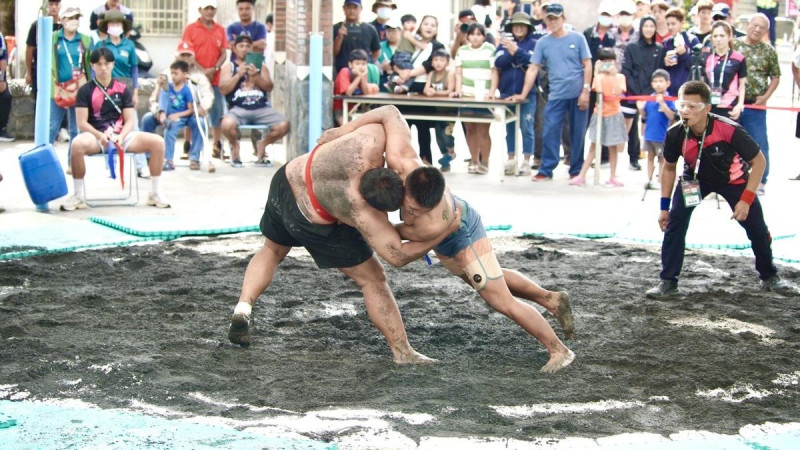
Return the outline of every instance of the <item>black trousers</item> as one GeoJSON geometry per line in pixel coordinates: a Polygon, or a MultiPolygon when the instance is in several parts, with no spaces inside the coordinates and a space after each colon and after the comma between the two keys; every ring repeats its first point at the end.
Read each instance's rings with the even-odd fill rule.
{"type": "MultiPolygon", "coordinates": [[[[682,268],[684,258],[685,240],[690,220],[695,207],[685,208],[680,182],[674,191],[668,224],[665,233],[661,251],[662,267],[660,278],[666,280],[677,281],[682,268]]],[[[771,236],[764,219],[763,210],[757,197],[750,208],[749,214],[746,220],[739,223],[745,230],[752,247],[755,258],[755,266],[759,276],[763,280],[777,274],[777,269],[773,263],[773,258],[771,248],[771,236]]],[[[717,193],[725,199],[733,210],[747,184],[733,185],[729,184],[721,185],[712,185],[700,182],[700,194],[702,198],[712,193],[717,193]]]]}
{"type": "Polygon", "coordinates": [[[5,130],[9,120],[12,103],[12,96],[8,87],[7,89],[0,94],[0,131],[5,130]]]}

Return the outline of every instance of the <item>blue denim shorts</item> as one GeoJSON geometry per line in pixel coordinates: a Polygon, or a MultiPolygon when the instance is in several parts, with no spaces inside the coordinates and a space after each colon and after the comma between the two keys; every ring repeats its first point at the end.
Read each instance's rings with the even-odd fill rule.
{"type": "Polygon", "coordinates": [[[438,254],[451,258],[456,256],[459,252],[467,248],[475,242],[486,237],[486,231],[481,219],[480,214],[465,201],[453,195],[453,199],[461,204],[462,209],[461,226],[453,233],[444,239],[434,250],[438,254]]]}

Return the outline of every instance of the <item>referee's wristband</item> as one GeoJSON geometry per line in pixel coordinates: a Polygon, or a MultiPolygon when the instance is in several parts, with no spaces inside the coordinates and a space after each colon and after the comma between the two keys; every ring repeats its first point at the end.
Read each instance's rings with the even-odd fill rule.
{"type": "Polygon", "coordinates": [[[668,197],[661,197],[660,200],[660,210],[663,211],[669,211],[671,199],[668,197]]]}
{"type": "Polygon", "coordinates": [[[749,190],[745,189],[741,195],[739,200],[743,201],[749,205],[752,205],[755,199],[756,195],[754,192],[749,190]]]}

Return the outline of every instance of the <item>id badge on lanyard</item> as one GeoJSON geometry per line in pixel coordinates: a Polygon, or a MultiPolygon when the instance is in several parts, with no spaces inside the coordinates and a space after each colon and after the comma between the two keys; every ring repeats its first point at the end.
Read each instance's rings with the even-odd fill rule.
{"type": "MultiPolygon", "coordinates": [[[[706,130],[704,130],[702,138],[698,143],[698,150],[697,161],[695,167],[695,173],[693,178],[689,179],[685,177],[681,181],[681,190],[685,207],[689,208],[697,206],[701,203],[702,197],[699,183],[697,176],[699,172],[703,147],[706,135],[707,128],[706,124],[706,130]]],[[[687,129],[684,141],[684,158],[686,157],[685,152],[688,139],[688,129],[687,129]]]]}
{"type": "MultiPolygon", "coordinates": [[[[722,85],[724,77],[724,72],[727,65],[729,53],[725,55],[726,57],[721,67],[718,82],[712,83],[711,96],[711,105],[715,106],[720,104],[722,96],[722,85]]],[[[711,81],[717,81],[716,79],[711,81]]],[[[712,75],[713,77],[713,70],[712,75]]]]}

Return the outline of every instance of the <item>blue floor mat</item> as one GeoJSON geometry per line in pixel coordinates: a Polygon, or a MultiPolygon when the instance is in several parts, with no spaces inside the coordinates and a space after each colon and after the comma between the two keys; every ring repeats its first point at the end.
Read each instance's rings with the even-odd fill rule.
{"type": "Polygon", "coordinates": [[[0,225],[0,260],[23,258],[41,254],[70,252],[81,249],[112,246],[124,246],[129,244],[154,239],[143,237],[137,237],[84,220],[72,219],[40,213],[25,212],[4,215],[4,219],[0,225]]]}

